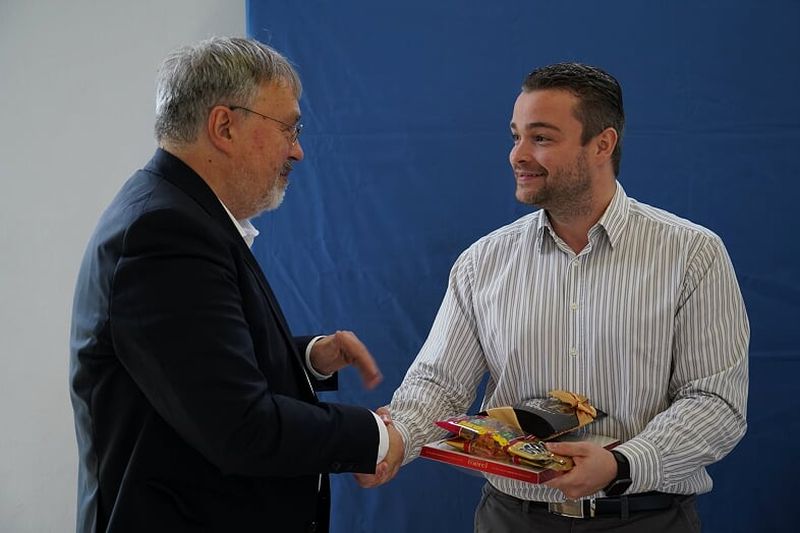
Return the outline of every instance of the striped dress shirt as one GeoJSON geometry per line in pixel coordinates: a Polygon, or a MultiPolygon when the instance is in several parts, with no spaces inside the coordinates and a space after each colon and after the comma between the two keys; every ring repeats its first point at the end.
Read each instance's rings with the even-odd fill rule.
{"type": "MultiPolygon", "coordinates": [[[[615,437],[624,442],[617,448],[630,460],[632,484],[627,494],[654,490],[685,494],[711,491],[712,481],[704,467],[727,455],[746,432],[749,324],[731,261],[720,238],[708,229],[628,197],[618,182],[615,195],[600,220],[590,229],[588,245],[577,255],[556,235],[543,210],[536,211],[480,239],[460,255],[452,269],[447,291],[428,337],[391,402],[391,414],[406,446],[406,463],[417,456],[422,444],[445,436],[432,422],[466,412],[473,401],[482,375],[490,373],[482,408],[515,404],[528,398],[545,397],[550,389],[565,389],[588,396],[593,404],[609,414],[586,428],[592,432],[615,437]]],[[[562,501],[562,493],[548,487],[487,475],[488,480],[502,492],[527,500],[562,501]]]]}

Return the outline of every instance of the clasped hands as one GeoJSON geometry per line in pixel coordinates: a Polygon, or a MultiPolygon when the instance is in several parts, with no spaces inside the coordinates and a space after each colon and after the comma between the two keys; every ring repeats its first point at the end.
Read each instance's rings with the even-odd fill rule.
{"type": "Polygon", "coordinates": [[[384,460],[377,464],[376,469],[374,474],[354,474],[355,479],[360,486],[364,488],[372,488],[383,484],[391,480],[397,473],[402,464],[404,456],[404,444],[401,436],[392,422],[389,411],[386,407],[381,407],[376,411],[386,425],[389,437],[389,448],[386,456],[384,460]]]}

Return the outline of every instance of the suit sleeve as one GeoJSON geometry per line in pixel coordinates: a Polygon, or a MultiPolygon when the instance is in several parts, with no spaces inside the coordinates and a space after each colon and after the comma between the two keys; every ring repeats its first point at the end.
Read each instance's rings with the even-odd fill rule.
{"type": "Polygon", "coordinates": [[[276,393],[256,361],[250,328],[244,314],[236,264],[230,244],[210,218],[205,225],[196,218],[173,210],[158,210],[141,215],[125,234],[122,256],[115,271],[111,293],[111,334],[120,361],[156,411],[184,439],[224,473],[257,476],[292,476],[344,471],[374,472],[379,435],[372,414],[366,409],[335,404],[311,403],[276,393]]]}

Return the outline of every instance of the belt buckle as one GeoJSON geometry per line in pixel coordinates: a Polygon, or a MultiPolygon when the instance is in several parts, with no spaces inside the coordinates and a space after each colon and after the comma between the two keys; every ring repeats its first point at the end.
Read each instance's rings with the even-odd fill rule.
{"type": "Polygon", "coordinates": [[[571,518],[591,518],[595,517],[595,498],[588,498],[590,499],[574,500],[568,499],[562,502],[554,502],[548,503],[548,511],[553,514],[571,518]]]}

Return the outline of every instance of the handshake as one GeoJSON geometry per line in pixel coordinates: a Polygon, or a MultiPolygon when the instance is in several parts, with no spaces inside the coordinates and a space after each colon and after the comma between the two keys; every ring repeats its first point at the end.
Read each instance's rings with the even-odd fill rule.
{"type": "Polygon", "coordinates": [[[374,474],[354,474],[355,479],[360,486],[364,488],[371,488],[379,486],[391,480],[397,473],[404,459],[404,443],[402,438],[393,423],[387,407],[381,407],[376,411],[385,424],[389,437],[389,447],[386,455],[382,461],[378,463],[374,474]]]}

